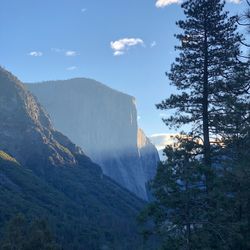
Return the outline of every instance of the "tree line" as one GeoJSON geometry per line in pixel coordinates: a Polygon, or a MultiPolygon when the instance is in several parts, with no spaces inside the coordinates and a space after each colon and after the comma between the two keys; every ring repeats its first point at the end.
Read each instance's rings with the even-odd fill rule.
{"type": "Polygon", "coordinates": [[[57,244],[48,223],[46,219],[40,219],[36,218],[31,221],[27,220],[27,218],[22,214],[18,214],[10,219],[8,223],[6,223],[5,230],[3,237],[0,243],[0,249],[5,250],[58,250],[63,248],[57,244]]]}

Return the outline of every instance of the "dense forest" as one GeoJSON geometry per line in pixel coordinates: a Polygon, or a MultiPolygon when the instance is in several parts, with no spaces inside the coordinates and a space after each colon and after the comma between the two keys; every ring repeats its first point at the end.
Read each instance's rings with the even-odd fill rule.
{"type": "Polygon", "coordinates": [[[166,110],[166,116],[163,120],[167,126],[179,129],[185,125],[186,130],[178,135],[173,146],[166,147],[165,152],[166,159],[159,166],[156,178],[152,182],[150,187],[156,199],[143,212],[140,219],[144,226],[143,231],[146,238],[158,234],[161,238],[161,249],[206,250],[222,249],[243,250],[250,249],[250,104],[250,84],[248,42],[239,32],[239,25],[247,27],[249,33],[250,15],[249,9],[240,16],[230,16],[225,9],[225,1],[215,0],[188,0],[181,4],[187,19],[176,22],[182,32],[175,37],[179,40],[179,45],[175,47],[179,54],[167,75],[172,85],[176,87],[177,92],[157,105],[157,109],[166,110]],[[168,112],[174,114],[168,117],[168,112]]]}

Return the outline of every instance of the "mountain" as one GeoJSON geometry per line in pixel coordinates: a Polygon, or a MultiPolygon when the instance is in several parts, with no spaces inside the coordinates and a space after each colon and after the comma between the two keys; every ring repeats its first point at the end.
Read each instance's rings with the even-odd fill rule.
{"type": "Polygon", "coordinates": [[[135,98],[112,89],[94,80],[82,78],[68,80],[47,82],[26,85],[33,94],[37,97],[39,101],[46,109],[50,115],[53,125],[60,131],[67,135],[71,140],[82,148],[86,154],[95,162],[100,165],[105,175],[109,176],[124,187],[131,191],[144,200],[148,199],[146,184],[154,176],[159,158],[156,148],[150,142],[141,130],[138,130],[135,98]]]}
{"type": "Polygon", "coordinates": [[[46,218],[54,231],[58,242],[63,245],[63,249],[140,249],[142,242],[137,229],[136,217],[140,209],[144,206],[144,202],[103,174],[101,168],[90,160],[79,147],[75,146],[66,136],[54,129],[48,116],[41,106],[37,103],[35,99],[18,79],[6,70],[0,67],[0,241],[4,231],[4,225],[10,218],[20,212],[31,219],[35,217],[46,218]]]}

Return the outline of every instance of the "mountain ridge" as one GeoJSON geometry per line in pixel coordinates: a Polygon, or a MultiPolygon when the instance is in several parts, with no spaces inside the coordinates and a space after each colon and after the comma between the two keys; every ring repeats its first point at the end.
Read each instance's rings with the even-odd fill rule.
{"type": "Polygon", "coordinates": [[[34,82],[34,81],[29,82],[25,82],[25,85],[34,84],[49,84],[62,83],[70,81],[79,81],[77,80],[91,81],[91,82],[96,84],[97,87],[99,85],[105,88],[116,92],[120,94],[125,95],[130,98],[136,100],[136,98],[132,95],[126,93],[122,91],[116,89],[110,86],[92,78],[84,77],[74,77],[72,78],[65,79],[51,80],[46,80],[34,82]]]}

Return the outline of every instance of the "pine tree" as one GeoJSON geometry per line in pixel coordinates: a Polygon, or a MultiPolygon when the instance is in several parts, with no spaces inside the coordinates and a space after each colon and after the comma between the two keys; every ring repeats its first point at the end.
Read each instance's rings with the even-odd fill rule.
{"type": "MultiPolygon", "coordinates": [[[[203,249],[206,244],[205,235],[203,229],[204,217],[204,213],[207,208],[204,202],[205,193],[204,178],[205,169],[197,157],[201,152],[202,148],[200,144],[195,141],[191,136],[182,134],[178,139],[175,147],[169,146],[164,149],[167,160],[159,165],[156,177],[150,184],[156,200],[145,210],[142,216],[142,220],[150,218],[153,220],[155,227],[153,231],[162,235],[162,248],[171,250],[174,249],[183,249],[187,250],[196,249],[203,249]]],[[[148,233],[147,229],[144,233],[148,233]]]]}
{"type": "Polygon", "coordinates": [[[225,2],[218,0],[188,0],[183,3],[182,7],[186,16],[186,20],[177,22],[177,25],[184,31],[176,37],[180,40],[181,44],[175,48],[181,53],[172,66],[170,73],[167,74],[171,82],[181,93],[172,95],[167,99],[157,106],[157,108],[165,110],[173,109],[177,112],[173,115],[163,120],[169,126],[179,127],[186,124],[192,124],[192,131],[196,136],[200,136],[203,142],[204,152],[204,163],[211,168],[212,161],[211,157],[211,134],[216,135],[217,131],[216,121],[213,117],[220,112],[221,102],[221,98],[224,94],[224,90],[237,62],[237,57],[240,52],[240,36],[236,31],[237,27],[236,23],[237,17],[228,17],[228,12],[223,11],[225,2]]]}
{"type": "MultiPolygon", "coordinates": [[[[224,113],[216,115],[217,126],[221,136],[223,145],[220,149],[219,154],[223,156],[219,162],[222,171],[219,173],[222,177],[223,184],[220,190],[226,198],[226,206],[223,210],[224,217],[227,214],[228,230],[228,238],[231,243],[231,248],[237,250],[250,249],[250,243],[250,162],[249,150],[250,146],[250,57],[246,53],[244,56],[240,56],[238,65],[236,66],[232,75],[228,82],[224,95],[221,99],[223,104],[224,113]]],[[[249,33],[250,22],[250,2],[247,0],[248,8],[238,21],[239,24],[244,25],[249,33]]],[[[249,47],[249,42],[242,38],[241,42],[244,46],[249,47]]]]}
{"type": "Polygon", "coordinates": [[[212,169],[204,165],[200,159],[203,148],[199,141],[190,134],[181,134],[177,139],[177,143],[173,146],[167,146],[165,150],[166,160],[159,165],[156,177],[151,183],[151,190],[155,197],[155,201],[151,202],[141,215],[140,220],[143,226],[143,233],[146,239],[155,235],[160,236],[161,245],[160,249],[173,250],[205,250],[222,250],[235,249],[230,247],[234,244],[233,237],[237,237],[237,231],[232,225],[233,209],[231,196],[227,197],[224,193],[229,194],[228,190],[233,190],[226,186],[227,182],[221,171],[216,172],[213,183],[214,187],[212,191],[207,194],[205,177],[212,169]],[[208,198],[215,202],[208,202],[208,198]],[[228,205],[232,206],[232,210],[228,205]]]}
{"type": "Polygon", "coordinates": [[[241,68],[237,68],[234,75],[230,81],[231,85],[230,95],[226,95],[224,98],[224,103],[225,115],[218,117],[219,124],[223,139],[223,146],[220,150],[221,159],[220,164],[222,172],[221,174],[223,183],[223,187],[219,190],[224,194],[227,199],[227,205],[223,210],[224,217],[227,213],[228,228],[232,229],[227,233],[231,242],[232,249],[238,250],[249,249],[250,247],[250,216],[249,212],[250,206],[250,158],[249,154],[250,142],[250,73],[249,75],[250,65],[248,61],[241,64],[241,68]]]}
{"type": "MultiPolygon", "coordinates": [[[[215,0],[188,0],[181,4],[187,19],[176,23],[184,31],[176,36],[181,42],[176,48],[180,53],[167,76],[178,91],[156,107],[163,110],[175,110],[174,114],[164,119],[167,126],[179,128],[186,124],[191,125],[191,131],[186,141],[180,144],[178,148],[168,147],[165,152],[168,159],[159,166],[156,178],[152,181],[152,190],[156,199],[146,211],[145,217],[153,220],[153,224],[147,233],[155,231],[161,235],[165,242],[162,249],[245,249],[235,247],[246,230],[239,230],[241,223],[237,217],[235,211],[239,206],[234,203],[240,200],[235,192],[238,180],[230,178],[235,161],[231,159],[230,154],[237,152],[230,148],[230,143],[235,147],[236,137],[240,135],[240,139],[246,131],[247,126],[243,125],[243,118],[249,111],[249,106],[244,102],[247,89],[247,64],[239,61],[241,36],[237,32],[237,17],[228,17],[228,12],[224,11],[225,1],[215,0]],[[235,184],[230,186],[230,181],[234,181],[235,184]]],[[[243,203],[245,212],[248,203],[243,203]]]]}

